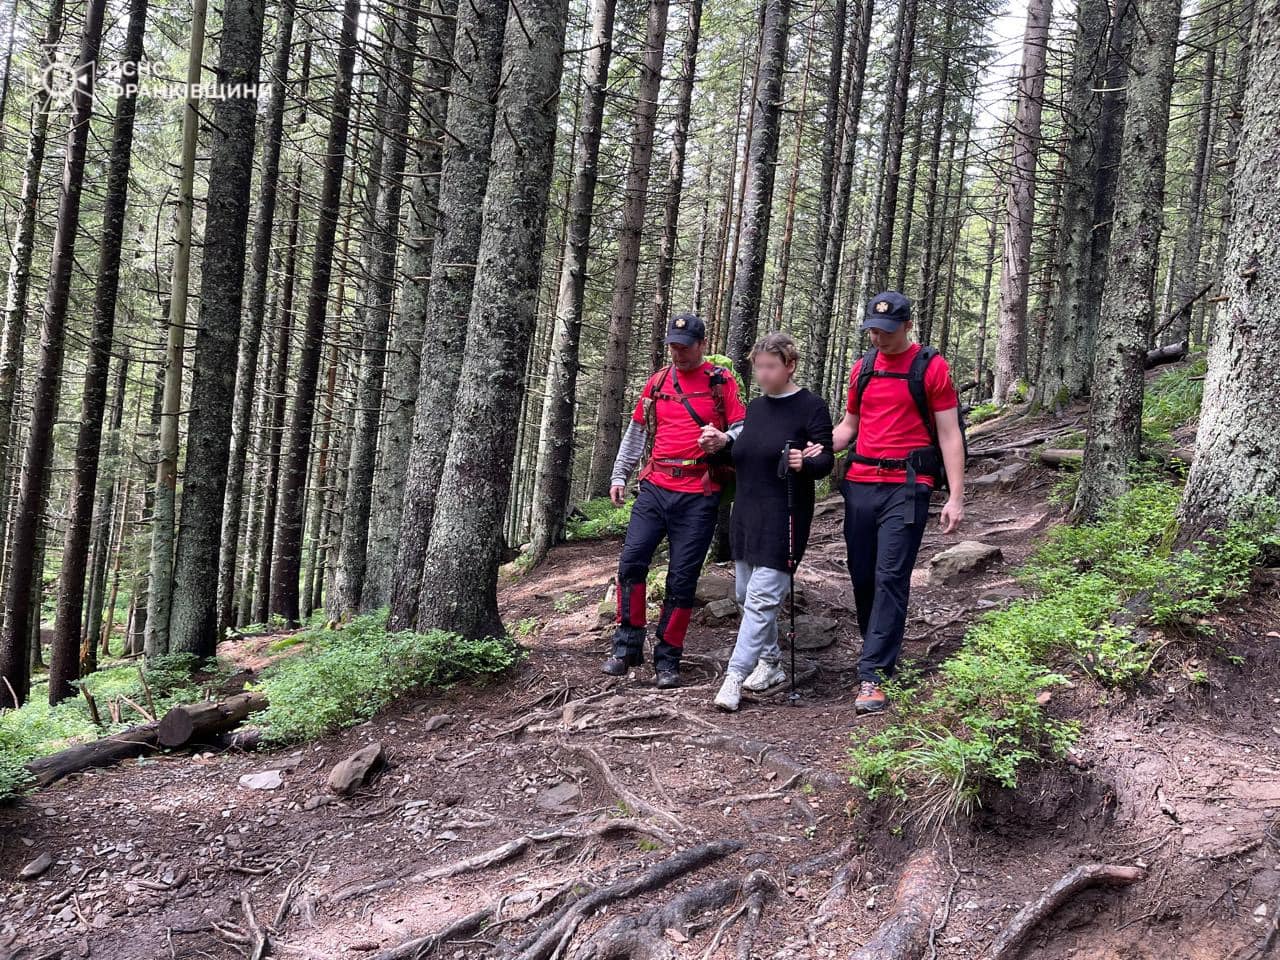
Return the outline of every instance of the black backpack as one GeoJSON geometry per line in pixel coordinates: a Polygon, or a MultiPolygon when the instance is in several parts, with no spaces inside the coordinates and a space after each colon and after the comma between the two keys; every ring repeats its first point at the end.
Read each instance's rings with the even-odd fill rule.
{"type": "MultiPolygon", "coordinates": [[[[864,392],[873,376],[906,380],[909,390],[918,412],[929,434],[931,443],[929,447],[911,451],[908,456],[914,460],[916,471],[934,477],[939,490],[949,489],[935,422],[929,407],[925,384],[925,373],[931,361],[941,353],[935,348],[924,344],[916,355],[906,373],[891,372],[874,369],[879,350],[872,347],[863,355],[856,385],[856,394],[860,410],[864,392]]],[[[957,407],[959,424],[966,460],[968,453],[965,419],[961,408],[957,407]]]]}

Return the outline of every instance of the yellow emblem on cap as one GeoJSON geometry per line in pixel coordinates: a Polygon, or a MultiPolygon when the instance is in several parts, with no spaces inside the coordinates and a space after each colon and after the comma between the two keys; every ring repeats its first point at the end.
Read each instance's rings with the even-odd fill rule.
{"type": "Polygon", "coordinates": [[[876,303],[874,308],[877,313],[888,313],[891,307],[889,302],[884,300],[881,300],[876,303]]]}
{"type": "Polygon", "coordinates": [[[675,327],[683,329],[687,325],[687,321],[683,318],[677,318],[674,322],[675,327]]]}

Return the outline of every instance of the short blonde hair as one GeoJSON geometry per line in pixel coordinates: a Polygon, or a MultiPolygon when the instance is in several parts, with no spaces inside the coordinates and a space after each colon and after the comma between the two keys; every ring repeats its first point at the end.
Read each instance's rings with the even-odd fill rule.
{"type": "Polygon", "coordinates": [[[770,353],[778,357],[784,365],[797,363],[799,358],[799,352],[795,342],[788,334],[781,332],[772,332],[759,339],[751,351],[750,358],[753,362],[757,354],[770,353]]]}

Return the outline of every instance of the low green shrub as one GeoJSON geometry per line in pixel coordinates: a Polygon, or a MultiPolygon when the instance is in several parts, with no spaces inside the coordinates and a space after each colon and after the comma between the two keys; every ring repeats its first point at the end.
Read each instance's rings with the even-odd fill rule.
{"type": "Polygon", "coordinates": [[[266,738],[280,743],[312,739],[368,719],[398,696],[421,687],[446,687],[462,679],[501,673],[517,663],[523,652],[508,638],[469,640],[443,631],[387,633],[384,613],[359,617],[335,631],[318,631],[309,635],[306,651],[269,666],[257,688],[265,692],[270,706],[255,718],[262,724],[266,738]]]}
{"type": "Polygon", "coordinates": [[[1164,482],[1144,482],[1125,494],[1095,524],[1056,527],[1017,576],[1035,595],[983,616],[967,632],[960,651],[943,663],[936,678],[925,684],[908,672],[888,686],[895,713],[889,726],[850,747],[852,781],[870,795],[911,802],[913,816],[930,825],[970,811],[987,785],[1015,788],[1021,765],[1064,753],[1077,735],[1075,724],[1052,718],[1042,704],[1045,692],[1068,681],[1052,664],[1065,658],[1106,686],[1133,684],[1151,670],[1159,649],[1130,625],[1113,623],[1110,618],[1127,601],[1141,594],[1148,612],[1146,621],[1161,626],[1191,624],[1246,588],[1251,569],[1276,538],[1274,517],[1266,517],[1255,526],[1234,525],[1216,540],[1174,551],[1180,488],[1164,482]]]}
{"type": "Polygon", "coordinates": [[[584,501],[577,506],[574,517],[569,520],[566,526],[566,538],[571,541],[576,540],[598,539],[624,535],[631,516],[632,500],[627,500],[622,507],[616,507],[607,496],[584,501]]]}

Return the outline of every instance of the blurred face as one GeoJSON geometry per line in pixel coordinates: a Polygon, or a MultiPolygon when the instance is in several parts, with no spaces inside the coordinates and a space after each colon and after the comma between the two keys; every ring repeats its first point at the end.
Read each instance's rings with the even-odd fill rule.
{"type": "Polygon", "coordinates": [[[752,359],[753,376],[764,393],[775,394],[784,393],[795,372],[795,362],[786,363],[775,353],[761,350],[752,359]]]}
{"type": "Polygon", "coordinates": [[[679,370],[693,370],[703,363],[705,345],[703,341],[699,341],[694,344],[688,346],[676,343],[667,344],[673,365],[679,370]]]}
{"type": "Polygon", "coordinates": [[[867,332],[871,345],[881,352],[890,355],[901,353],[909,347],[910,343],[909,333],[912,325],[912,321],[906,321],[895,331],[891,333],[874,328],[870,328],[867,332]]]}

